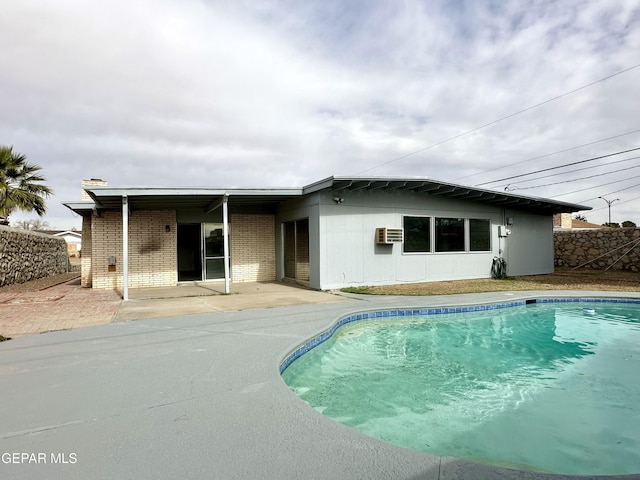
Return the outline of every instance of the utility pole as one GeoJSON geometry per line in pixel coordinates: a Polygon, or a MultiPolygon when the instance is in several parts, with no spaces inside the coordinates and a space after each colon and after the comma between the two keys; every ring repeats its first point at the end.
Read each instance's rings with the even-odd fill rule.
{"type": "Polygon", "coordinates": [[[609,200],[601,196],[597,198],[599,198],[603,200],[607,203],[608,207],[608,221],[609,227],[611,224],[611,204],[615,202],[621,200],[618,198],[611,200],[609,200]]]}

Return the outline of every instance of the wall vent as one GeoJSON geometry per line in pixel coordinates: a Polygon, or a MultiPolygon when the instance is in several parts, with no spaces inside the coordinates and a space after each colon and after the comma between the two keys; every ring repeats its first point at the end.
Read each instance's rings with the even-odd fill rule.
{"type": "Polygon", "coordinates": [[[403,228],[389,228],[384,227],[380,228],[376,228],[376,244],[386,244],[403,243],[403,228]]]}

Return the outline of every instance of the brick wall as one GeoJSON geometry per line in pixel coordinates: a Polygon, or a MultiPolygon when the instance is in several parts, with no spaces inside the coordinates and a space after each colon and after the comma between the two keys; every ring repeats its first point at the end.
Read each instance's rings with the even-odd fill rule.
{"type": "Polygon", "coordinates": [[[276,276],[275,267],[275,216],[269,215],[232,214],[230,218],[232,227],[230,236],[231,260],[232,265],[231,277],[234,282],[274,281],[276,276]]]}
{"type": "Polygon", "coordinates": [[[82,245],[81,258],[81,283],[82,287],[92,288],[92,239],[92,220],[91,215],[83,215],[82,226],[82,245]]]}
{"type": "MultiPolygon", "coordinates": [[[[177,239],[176,216],[175,211],[133,211],[129,220],[129,288],[161,286],[171,286],[177,284],[177,239]],[[168,224],[170,231],[165,231],[168,224]]],[[[275,281],[275,216],[269,215],[232,214],[231,219],[231,277],[233,282],[275,281]]],[[[120,212],[104,211],[98,216],[92,215],[92,231],[87,231],[83,222],[82,278],[84,286],[102,289],[122,288],[122,220],[120,212]],[[109,267],[111,256],[115,258],[115,266],[109,267]]]]}
{"type": "MultiPolygon", "coordinates": [[[[177,239],[175,211],[132,211],[129,220],[129,287],[134,288],[170,286],[177,284],[177,239]],[[166,231],[167,224],[170,231],[166,231]]],[[[122,288],[122,217],[120,212],[103,211],[99,216],[94,215],[92,219],[92,250],[91,254],[92,282],[93,288],[122,288]],[[115,265],[110,266],[111,260],[115,260],[115,265]]],[[[83,257],[85,248],[83,243],[83,257]]]]}
{"type": "Polygon", "coordinates": [[[104,289],[122,287],[121,281],[122,271],[122,221],[120,212],[103,211],[98,215],[92,215],[92,234],[91,281],[93,288],[104,289]],[[113,271],[109,271],[109,259],[111,256],[115,261],[115,267],[113,271]]]}
{"type": "Polygon", "coordinates": [[[130,217],[129,232],[129,275],[130,287],[135,288],[159,286],[172,286],[177,284],[177,240],[176,217],[175,211],[134,211],[130,217]],[[166,226],[169,226],[169,232],[166,231],[166,226]]]}

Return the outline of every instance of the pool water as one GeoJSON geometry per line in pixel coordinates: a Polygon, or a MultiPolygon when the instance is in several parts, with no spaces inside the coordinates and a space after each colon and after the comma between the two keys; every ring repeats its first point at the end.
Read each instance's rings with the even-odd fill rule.
{"type": "Polygon", "coordinates": [[[592,305],[572,304],[535,304],[495,311],[361,321],[342,327],[329,339],[293,362],[281,375],[296,394],[321,413],[373,437],[411,449],[514,468],[577,475],[640,473],[640,312],[638,306],[601,303],[592,305]]]}

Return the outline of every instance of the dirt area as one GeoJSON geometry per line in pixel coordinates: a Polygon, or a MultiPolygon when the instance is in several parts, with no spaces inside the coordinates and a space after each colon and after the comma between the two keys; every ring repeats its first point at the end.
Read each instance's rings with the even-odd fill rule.
{"type": "Polygon", "coordinates": [[[8,285],[0,288],[0,293],[25,293],[38,291],[76,279],[80,279],[80,272],[71,272],[66,274],[53,275],[19,284],[8,285]]]}
{"type": "Polygon", "coordinates": [[[347,288],[342,290],[351,293],[385,295],[441,295],[467,293],[477,293],[497,291],[554,290],[586,290],[640,292],[640,273],[627,271],[619,271],[571,270],[557,270],[552,274],[511,277],[502,280],[484,279],[420,283],[384,286],[347,288]]]}
{"type": "MultiPolygon", "coordinates": [[[[640,273],[625,271],[617,271],[571,270],[558,270],[552,274],[511,277],[502,280],[486,279],[418,283],[398,285],[370,287],[358,287],[342,289],[346,292],[385,295],[441,295],[463,293],[477,293],[495,291],[552,290],[590,290],[640,292],[640,273]]],[[[20,284],[1,287],[0,293],[23,293],[39,291],[75,279],[79,279],[79,272],[73,272],[65,274],[56,275],[20,284]]]]}

